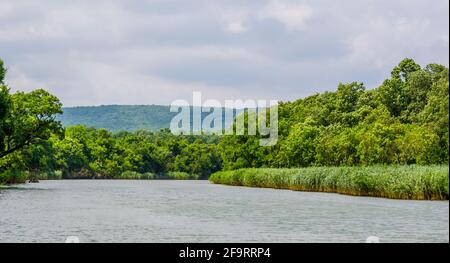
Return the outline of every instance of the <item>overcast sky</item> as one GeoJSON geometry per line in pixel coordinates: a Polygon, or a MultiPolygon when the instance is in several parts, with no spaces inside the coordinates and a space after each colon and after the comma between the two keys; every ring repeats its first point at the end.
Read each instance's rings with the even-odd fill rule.
{"type": "Polygon", "coordinates": [[[7,82],[13,91],[45,88],[59,97],[66,106],[112,104],[168,104],[177,99],[190,99],[193,91],[202,91],[206,98],[223,100],[240,98],[292,100],[326,90],[334,90],[339,82],[362,81],[368,89],[375,87],[388,77],[391,69],[404,57],[411,57],[422,65],[434,62],[449,65],[449,0],[323,0],[305,1],[271,0],[266,1],[198,0],[74,1],[46,0],[40,1],[0,0],[0,56],[10,69],[7,82]]]}

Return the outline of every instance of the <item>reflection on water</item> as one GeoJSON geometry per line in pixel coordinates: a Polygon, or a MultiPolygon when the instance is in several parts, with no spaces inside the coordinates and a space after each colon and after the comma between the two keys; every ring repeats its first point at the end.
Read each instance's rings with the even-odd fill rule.
{"type": "Polygon", "coordinates": [[[16,187],[0,188],[0,242],[64,242],[68,236],[77,236],[81,242],[365,242],[369,236],[378,236],[381,242],[449,242],[449,202],[391,200],[377,198],[353,197],[333,194],[297,192],[280,190],[249,188],[214,185],[204,181],[121,181],[99,180],[64,180],[62,181],[43,181],[38,184],[29,184],[16,187]]]}

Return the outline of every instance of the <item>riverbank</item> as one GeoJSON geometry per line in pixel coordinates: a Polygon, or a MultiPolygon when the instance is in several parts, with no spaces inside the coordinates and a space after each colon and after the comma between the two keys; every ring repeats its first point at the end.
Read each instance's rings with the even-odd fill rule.
{"type": "Polygon", "coordinates": [[[53,180],[76,179],[102,179],[125,180],[199,180],[200,176],[194,174],[190,174],[183,172],[170,172],[158,174],[148,173],[140,173],[132,171],[126,171],[114,177],[103,176],[90,173],[76,173],[65,175],[60,171],[33,173],[26,171],[12,170],[8,170],[0,173],[0,185],[6,185],[26,183],[28,181],[32,181],[37,182],[41,180],[53,180]]]}
{"type": "Polygon", "coordinates": [[[357,196],[381,197],[395,199],[428,200],[449,200],[449,166],[372,166],[370,167],[313,167],[293,169],[271,169],[265,168],[253,169],[242,169],[231,171],[223,171],[212,174],[209,179],[212,183],[239,186],[284,189],[299,191],[322,192],[336,193],[357,196]]]}

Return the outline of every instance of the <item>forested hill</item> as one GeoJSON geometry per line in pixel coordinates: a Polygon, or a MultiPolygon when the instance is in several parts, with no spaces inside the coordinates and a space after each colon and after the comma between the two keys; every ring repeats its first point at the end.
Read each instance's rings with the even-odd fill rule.
{"type": "MultiPolygon", "coordinates": [[[[58,118],[65,127],[81,124],[91,127],[98,128],[104,128],[110,131],[126,131],[145,130],[158,131],[164,128],[169,128],[171,119],[178,113],[174,112],[170,112],[170,106],[156,105],[103,105],[101,106],[65,107],[63,109],[64,113],[60,116],[58,118]]],[[[230,124],[228,123],[224,123],[227,128],[230,124]]]]}
{"type": "Polygon", "coordinates": [[[146,129],[154,131],[169,127],[172,117],[176,115],[176,113],[172,113],[169,106],[153,105],[104,105],[100,106],[70,107],[63,108],[64,113],[59,118],[64,126],[71,126],[81,124],[91,127],[100,128],[105,128],[111,131],[128,130],[128,131],[135,130],[146,129]]]}

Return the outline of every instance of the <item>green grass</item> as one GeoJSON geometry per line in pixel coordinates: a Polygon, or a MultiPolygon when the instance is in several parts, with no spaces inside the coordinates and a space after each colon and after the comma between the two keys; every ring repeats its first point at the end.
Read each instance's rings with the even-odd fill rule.
{"type": "Polygon", "coordinates": [[[199,178],[199,176],[194,174],[190,174],[183,172],[168,172],[168,173],[160,177],[162,178],[159,179],[166,179],[183,180],[198,180],[199,178]]]}
{"type": "MultiPolygon", "coordinates": [[[[41,172],[38,174],[31,174],[30,172],[15,170],[9,170],[7,171],[0,172],[0,185],[9,184],[17,184],[24,183],[28,180],[35,179],[36,181],[43,180],[51,180],[68,179],[63,177],[61,171],[47,172],[41,172]]],[[[190,174],[183,172],[169,172],[161,174],[145,173],[140,173],[133,171],[126,171],[110,179],[127,180],[198,180],[199,176],[194,174],[190,174]]],[[[86,177],[73,177],[76,178],[93,178],[90,176],[86,177]]]]}
{"type": "Polygon", "coordinates": [[[144,173],[142,174],[137,172],[131,171],[126,171],[121,174],[121,175],[113,177],[113,179],[118,179],[139,180],[149,180],[154,179],[158,180],[160,179],[165,180],[163,179],[182,180],[196,180],[200,178],[196,175],[191,175],[187,173],[183,172],[170,172],[162,174],[144,173]]]}
{"type": "Polygon", "coordinates": [[[155,175],[152,173],[140,173],[132,171],[126,171],[121,174],[121,175],[113,177],[113,179],[117,179],[132,180],[146,180],[155,179],[155,175]]]}
{"type": "Polygon", "coordinates": [[[329,192],[359,196],[367,196],[397,199],[432,200],[448,200],[449,194],[449,166],[371,166],[369,167],[315,167],[292,169],[273,169],[263,168],[257,169],[253,168],[218,172],[210,176],[209,180],[213,183],[240,186],[285,189],[300,191],[329,192]]]}

